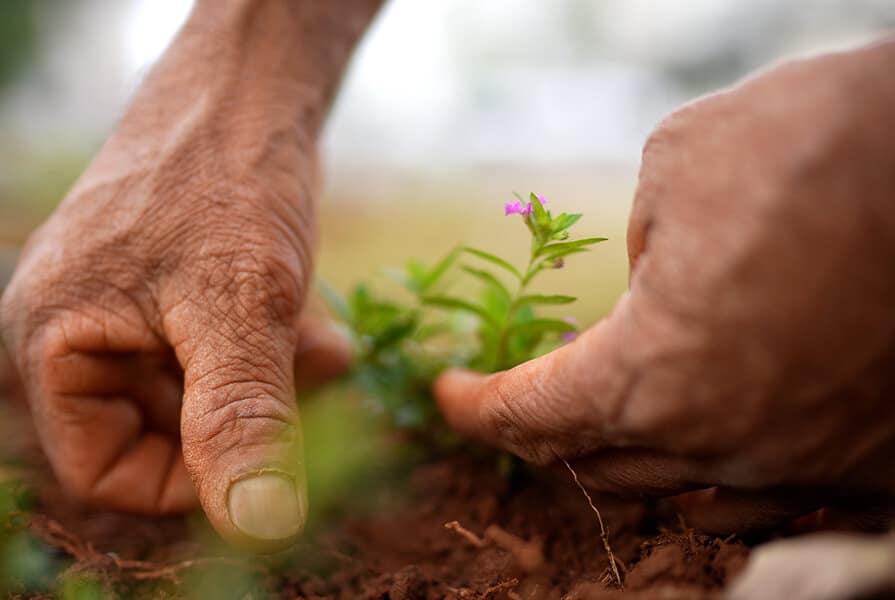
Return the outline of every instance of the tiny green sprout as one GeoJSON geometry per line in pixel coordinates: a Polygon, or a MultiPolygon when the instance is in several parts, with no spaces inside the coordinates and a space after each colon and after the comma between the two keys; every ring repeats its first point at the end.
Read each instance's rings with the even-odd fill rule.
{"type": "Polygon", "coordinates": [[[526,202],[521,196],[505,205],[505,216],[518,215],[531,236],[528,264],[521,268],[491,252],[468,246],[456,247],[430,268],[414,260],[403,269],[389,272],[410,294],[412,301],[403,303],[377,297],[366,284],[358,284],[346,299],[324,284],[323,291],[334,311],[345,323],[356,345],[356,361],[350,375],[351,381],[400,427],[423,429],[433,426],[436,414],[430,386],[439,373],[448,367],[464,367],[490,373],[511,368],[575,338],[578,330],[574,319],[551,319],[538,314],[539,307],[573,304],[574,296],[528,293],[531,283],[545,271],[563,268],[569,256],[587,251],[589,247],[607,239],[600,237],[573,239],[569,229],[582,218],[582,214],[551,214],[545,198],[532,193],[526,202]],[[448,293],[446,282],[463,276],[479,283],[480,292],[476,298],[448,293]]]}

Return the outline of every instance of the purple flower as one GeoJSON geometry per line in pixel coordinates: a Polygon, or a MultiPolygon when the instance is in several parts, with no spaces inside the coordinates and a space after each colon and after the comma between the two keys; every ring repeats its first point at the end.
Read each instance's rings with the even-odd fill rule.
{"type": "MultiPolygon", "coordinates": [[[[521,199],[505,204],[505,216],[508,216],[512,214],[519,214],[523,216],[529,216],[533,211],[533,203],[529,202],[523,205],[521,199]]],[[[537,196],[542,205],[547,205],[547,200],[541,195],[537,196]]]]}
{"type": "Polygon", "coordinates": [[[523,206],[522,202],[518,200],[510,203],[505,203],[505,216],[508,216],[512,214],[519,214],[525,216],[531,214],[533,207],[530,202],[526,205],[523,206]]]}
{"type": "Polygon", "coordinates": [[[523,207],[521,201],[517,200],[510,203],[505,203],[505,216],[508,216],[512,214],[519,214],[526,215],[530,211],[530,207],[523,207]]]}

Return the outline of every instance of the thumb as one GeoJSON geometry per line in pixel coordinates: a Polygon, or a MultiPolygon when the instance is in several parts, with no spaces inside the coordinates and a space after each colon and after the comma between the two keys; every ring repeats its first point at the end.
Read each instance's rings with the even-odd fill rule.
{"type": "Polygon", "coordinates": [[[179,338],[175,346],[184,369],[184,395],[181,419],[181,432],[184,461],[193,480],[201,503],[212,525],[226,540],[264,551],[279,549],[291,543],[303,530],[308,508],[304,466],[301,456],[301,435],[295,397],[293,364],[298,336],[292,315],[285,315],[265,301],[264,285],[258,285],[250,310],[241,310],[242,302],[235,302],[237,309],[225,311],[185,308],[171,319],[179,338]]]}
{"type": "Polygon", "coordinates": [[[460,370],[447,371],[435,383],[435,396],[448,424],[461,433],[499,447],[537,464],[548,464],[565,457],[575,457],[585,448],[592,452],[607,444],[608,427],[619,412],[630,385],[630,369],[624,367],[625,353],[621,351],[630,335],[628,312],[628,293],[619,302],[611,315],[585,332],[576,340],[548,354],[507,371],[486,375],[460,370]]]}

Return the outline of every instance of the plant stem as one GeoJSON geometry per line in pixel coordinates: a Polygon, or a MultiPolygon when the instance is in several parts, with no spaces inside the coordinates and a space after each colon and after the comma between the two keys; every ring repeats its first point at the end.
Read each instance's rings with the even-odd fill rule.
{"type": "Polygon", "coordinates": [[[503,370],[504,366],[505,355],[507,351],[507,336],[518,306],[518,302],[531,279],[540,271],[534,268],[537,252],[540,248],[541,244],[537,243],[533,245],[529,262],[525,270],[525,274],[519,283],[515,292],[510,301],[509,307],[500,327],[497,346],[491,371],[503,370]]]}

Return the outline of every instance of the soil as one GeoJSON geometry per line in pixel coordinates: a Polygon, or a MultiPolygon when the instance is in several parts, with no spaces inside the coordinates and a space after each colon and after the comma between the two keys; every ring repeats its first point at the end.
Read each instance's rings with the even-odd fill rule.
{"type": "MultiPolygon", "coordinates": [[[[269,557],[248,557],[203,540],[213,538],[200,516],[156,519],[87,510],[67,498],[50,477],[20,409],[3,418],[10,432],[0,444],[5,464],[24,455],[27,459],[24,471],[37,496],[34,508],[19,522],[38,538],[57,564],[46,590],[84,576],[102,589],[101,597],[144,598],[203,598],[412,599],[575,600],[660,598],[719,599],[725,586],[743,567],[750,548],[737,538],[720,539],[695,533],[663,504],[631,504],[605,498],[593,498],[608,531],[608,539],[622,583],[615,580],[594,512],[565,469],[541,474],[517,468],[512,476],[501,475],[492,458],[457,454],[415,465],[399,483],[363,493],[364,510],[352,509],[309,532],[295,549],[269,557]]],[[[51,598],[53,593],[18,590],[20,598],[51,598]]]]}

